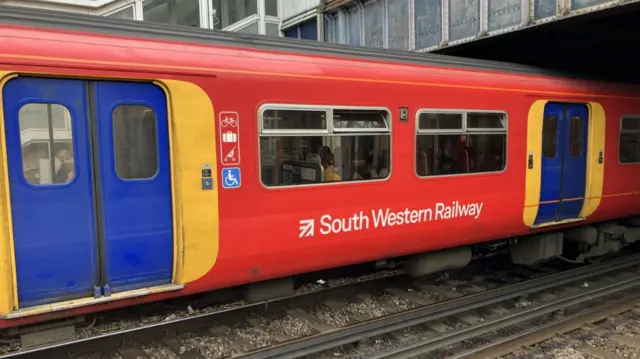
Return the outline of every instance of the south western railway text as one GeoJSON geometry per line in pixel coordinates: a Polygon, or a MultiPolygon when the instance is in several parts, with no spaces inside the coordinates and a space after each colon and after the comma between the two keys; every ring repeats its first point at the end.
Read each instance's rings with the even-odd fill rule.
{"type": "Polygon", "coordinates": [[[482,213],[483,203],[477,203],[461,204],[456,200],[449,205],[442,203],[436,203],[433,208],[413,209],[407,208],[401,211],[392,211],[388,208],[384,209],[373,209],[369,211],[360,211],[348,217],[335,217],[328,214],[321,215],[320,220],[319,232],[323,235],[365,230],[372,228],[379,228],[399,226],[434,221],[447,220],[464,217],[471,217],[477,220],[482,213]]]}

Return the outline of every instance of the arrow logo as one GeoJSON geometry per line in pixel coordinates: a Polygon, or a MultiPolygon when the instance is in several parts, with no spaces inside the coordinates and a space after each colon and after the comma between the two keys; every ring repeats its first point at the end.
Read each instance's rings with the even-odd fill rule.
{"type": "Polygon", "coordinates": [[[305,220],[300,220],[299,225],[300,234],[299,232],[299,238],[306,237],[314,236],[314,220],[312,219],[303,219],[305,220]]]}

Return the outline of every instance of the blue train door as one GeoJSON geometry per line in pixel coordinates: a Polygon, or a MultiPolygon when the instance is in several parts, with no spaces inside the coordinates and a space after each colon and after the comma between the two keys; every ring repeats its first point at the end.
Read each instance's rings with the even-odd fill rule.
{"type": "Polygon", "coordinates": [[[98,251],[94,204],[95,197],[91,169],[91,156],[87,116],[88,108],[85,82],[77,80],[58,80],[18,77],[7,82],[2,91],[14,242],[14,252],[17,274],[18,299],[21,306],[28,306],[89,296],[93,295],[99,279],[98,251]]]}
{"type": "Polygon", "coordinates": [[[113,292],[171,283],[173,264],[173,225],[166,99],[162,90],[151,84],[83,81],[79,80],[18,77],[8,81],[2,90],[2,95],[9,178],[18,299],[21,308],[79,298],[105,296],[113,292]]]}
{"type": "Polygon", "coordinates": [[[536,220],[536,224],[559,221],[569,219],[578,218],[583,206],[586,186],[587,164],[588,109],[586,104],[548,103],[545,107],[543,120],[541,186],[539,209],[536,220]]]}
{"type": "Polygon", "coordinates": [[[99,164],[102,206],[103,252],[106,291],[121,291],[171,283],[173,268],[173,223],[169,140],[166,95],[157,85],[145,83],[93,82],[99,143],[97,154],[99,164]]]}

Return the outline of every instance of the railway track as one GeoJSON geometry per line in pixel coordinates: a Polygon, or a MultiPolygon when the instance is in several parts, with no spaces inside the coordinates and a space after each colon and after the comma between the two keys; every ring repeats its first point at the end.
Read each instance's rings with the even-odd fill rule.
{"type": "Polygon", "coordinates": [[[615,299],[612,308],[623,304],[640,300],[639,256],[635,255],[629,257],[564,272],[448,301],[434,305],[422,307],[313,336],[239,356],[246,359],[275,358],[297,358],[311,355],[361,357],[380,359],[384,358],[443,357],[454,356],[465,352],[469,355],[473,354],[476,347],[499,341],[515,332],[539,326],[550,320],[549,314],[560,315],[564,308],[581,305],[597,305],[601,301],[607,302],[615,299]],[[372,339],[376,345],[363,344],[340,351],[334,351],[339,347],[372,339]]]}
{"type": "Polygon", "coordinates": [[[547,265],[536,268],[511,267],[500,272],[490,268],[483,271],[472,268],[454,272],[434,283],[434,279],[413,281],[405,277],[385,277],[361,283],[314,292],[273,302],[250,305],[122,330],[40,348],[9,353],[0,358],[63,357],[86,358],[186,358],[244,358],[353,357],[402,358],[428,353],[432,356],[472,355],[472,348],[489,349],[489,343],[497,343],[512,334],[514,328],[526,324],[524,330],[547,322],[550,312],[554,319],[563,306],[584,304],[584,299],[605,300],[611,296],[634,295],[640,286],[640,279],[635,279],[640,261],[640,255],[632,255],[565,271],[547,265]]]}

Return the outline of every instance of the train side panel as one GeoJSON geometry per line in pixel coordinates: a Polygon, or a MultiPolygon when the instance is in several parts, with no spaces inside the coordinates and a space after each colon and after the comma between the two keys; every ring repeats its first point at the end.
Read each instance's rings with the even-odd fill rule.
{"type": "MultiPolygon", "coordinates": [[[[154,292],[153,286],[110,298],[123,300],[100,304],[92,298],[63,303],[64,312],[51,313],[52,306],[37,309],[43,316],[20,310],[14,283],[16,275],[11,222],[5,223],[0,241],[4,244],[0,257],[2,264],[0,311],[12,320],[0,320],[0,326],[11,326],[56,317],[105,309],[348,264],[527,234],[532,230],[522,219],[525,204],[530,107],[536,100],[601,103],[607,114],[637,113],[631,99],[618,86],[589,83],[575,84],[566,80],[514,74],[496,76],[493,72],[383,63],[200,45],[1,27],[0,46],[7,50],[0,55],[0,69],[5,74],[45,74],[77,79],[140,80],[158,85],[165,91],[170,133],[173,247],[172,285],[185,286],[183,290],[137,298],[154,292]],[[391,176],[386,180],[269,189],[260,182],[259,108],[267,104],[357,107],[386,107],[391,118],[391,176]],[[416,114],[421,110],[502,111],[507,116],[507,152],[504,171],[464,175],[419,178],[416,174],[416,114]],[[236,174],[237,188],[221,188],[232,166],[222,166],[225,133],[218,133],[222,113],[236,114],[241,154],[236,174]],[[345,219],[361,213],[370,217],[367,228],[321,234],[300,238],[300,220],[327,217],[345,219]],[[432,211],[428,221],[401,225],[375,225],[373,217],[388,210],[393,213],[428,209],[432,211]],[[462,215],[459,206],[474,205],[473,215],[462,215]],[[409,113],[407,122],[399,120],[401,107],[409,113]]],[[[588,221],[638,213],[640,202],[622,202],[623,193],[635,198],[637,165],[608,165],[617,159],[617,149],[612,151],[609,143],[619,144],[615,122],[607,121],[603,199],[588,221]]],[[[4,213],[10,219],[8,170],[15,170],[4,163],[4,172],[0,179],[5,184],[4,213]]]]}
{"type": "Polygon", "coordinates": [[[627,150],[623,145],[621,150],[621,121],[623,117],[634,117],[640,114],[640,108],[637,101],[621,99],[612,99],[604,101],[607,119],[606,137],[604,189],[599,211],[594,216],[594,220],[604,220],[637,215],[640,211],[640,183],[637,179],[640,174],[640,164],[636,163],[621,163],[621,159],[627,150]]]}
{"type": "Polygon", "coordinates": [[[220,103],[216,107],[223,111],[237,111],[241,120],[243,186],[238,190],[220,190],[221,241],[220,261],[204,281],[230,285],[330,267],[490,240],[500,236],[522,234],[526,229],[522,223],[525,144],[528,99],[523,94],[471,89],[435,89],[427,87],[415,87],[407,94],[404,85],[369,84],[366,99],[360,95],[362,84],[338,81],[279,80],[268,78],[256,78],[251,82],[261,88],[279,87],[279,91],[265,98],[263,94],[246,93],[241,98],[232,94],[244,92],[243,80],[224,83],[224,94],[213,86],[207,88],[220,103]],[[288,188],[266,187],[261,183],[258,138],[258,108],[246,104],[290,103],[294,105],[383,106],[390,109],[392,121],[392,145],[391,175],[388,180],[314,185],[288,188]],[[415,168],[416,114],[421,109],[468,109],[505,111],[508,119],[508,156],[505,171],[457,176],[445,176],[418,178],[415,168]],[[374,219],[388,211],[395,213],[408,210],[432,210],[431,220],[420,223],[386,227],[374,219]],[[320,230],[328,232],[328,227],[316,228],[315,236],[300,238],[300,220],[313,219],[318,227],[324,215],[324,224],[339,220],[341,229],[324,234],[320,230]],[[435,209],[454,206],[476,204],[480,207],[478,215],[446,219],[435,209]],[[369,218],[365,227],[344,231],[354,214],[359,218],[363,215],[369,218]],[[412,115],[408,123],[398,121],[398,110],[405,106],[412,115]],[[401,99],[388,95],[404,93],[401,99]],[[245,218],[251,218],[251,226],[246,225],[245,218]],[[234,276],[225,275],[233,270],[234,276]],[[253,203],[248,209],[246,203],[253,203]]]}

